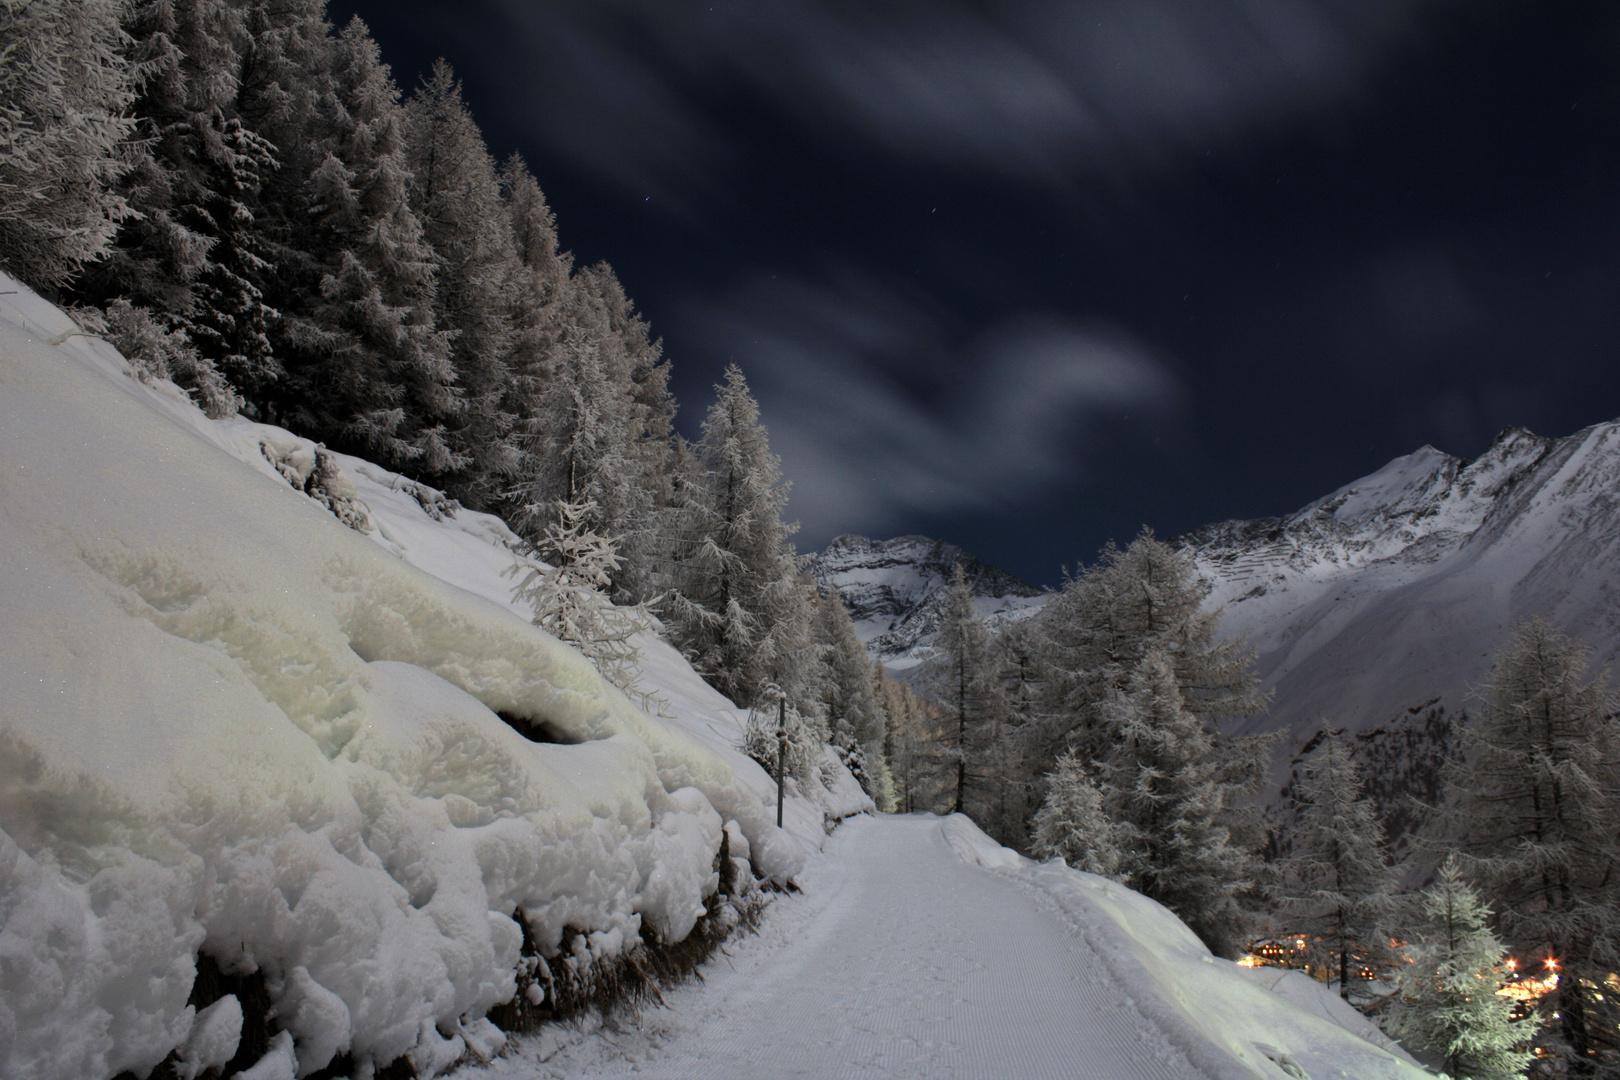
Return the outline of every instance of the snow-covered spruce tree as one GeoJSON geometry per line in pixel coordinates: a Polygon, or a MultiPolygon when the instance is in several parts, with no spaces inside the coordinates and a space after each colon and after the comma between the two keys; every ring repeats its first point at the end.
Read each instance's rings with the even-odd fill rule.
{"type": "Polygon", "coordinates": [[[923,677],[926,691],[937,707],[943,770],[951,791],[948,811],[966,814],[995,829],[1001,823],[988,821],[995,803],[995,774],[984,765],[994,764],[995,744],[1005,712],[988,632],[977,612],[963,568],[958,564],[946,596],[945,606],[933,644],[934,653],[925,663],[923,677]]]}
{"type": "Polygon", "coordinates": [[[893,784],[884,752],[885,723],[870,662],[837,589],[820,587],[813,595],[814,609],[813,634],[817,658],[816,695],[829,722],[835,747],[862,785],[879,803],[892,802],[893,784]]]}
{"type": "Polygon", "coordinates": [[[539,566],[521,560],[513,569],[521,575],[513,597],[534,607],[534,624],[579,649],[608,681],[646,704],[651,698],[636,689],[642,655],[630,638],[652,628],[652,618],[643,606],[614,606],[605,591],[619,562],[612,539],[593,532],[588,524],[594,508],[587,500],[561,504],[558,520],[549,525],[536,552],[549,565],[539,566]]]}
{"type": "Polygon", "coordinates": [[[1061,858],[1071,867],[1085,872],[1111,877],[1119,871],[1122,856],[1117,840],[1118,829],[1104,808],[1102,792],[1074,752],[1068,752],[1060,759],[1047,784],[1047,800],[1032,819],[1032,852],[1039,859],[1061,858]]]}
{"type": "Polygon", "coordinates": [[[79,299],[100,305],[122,298],[150,311],[171,325],[184,325],[197,307],[196,290],[217,242],[215,192],[220,172],[229,168],[236,151],[221,136],[234,107],[237,71],[246,40],[242,9],[223,0],[135,0],[127,6],[125,25],[130,41],[125,51],[139,77],[139,92],[130,109],[139,126],[126,151],[130,166],[115,188],[132,209],[107,256],[74,283],[79,299]]]}
{"type": "Polygon", "coordinates": [[[1102,712],[1104,754],[1097,760],[1096,779],[1103,793],[1103,810],[1116,825],[1116,841],[1122,854],[1118,874],[1128,885],[1172,910],[1218,955],[1238,955],[1250,921],[1236,901],[1258,871],[1256,855],[1232,843],[1222,817],[1235,790],[1213,735],[1186,706],[1170,655],[1152,648],[1136,664],[1124,691],[1114,691],[1102,712]]]}
{"type": "Polygon", "coordinates": [[[1540,1000],[1541,1038],[1571,1075],[1620,1077],[1620,1049],[1615,1045],[1620,1001],[1605,981],[1620,968],[1620,703],[1603,677],[1586,681],[1587,648],[1538,618],[1520,625],[1495,661],[1490,678],[1480,690],[1477,715],[1462,731],[1463,758],[1448,764],[1442,775],[1448,799],[1437,818],[1442,832],[1456,840],[1461,868],[1479,883],[1504,941],[1522,962],[1551,959],[1557,966],[1558,987],[1540,1000]]]}
{"type": "Polygon", "coordinates": [[[1362,785],[1360,770],[1342,739],[1326,738],[1307,767],[1300,786],[1301,811],[1291,853],[1280,865],[1280,906],[1290,932],[1307,940],[1307,959],[1314,967],[1326,969],[1338,978],[1340,996],[1348,999],[1353,980],[1364,963],[1378,971],[1393,961],[1386,934],[1397,916],[1398,876],[1389,863],[1383,827],[1362,785]]]}
{"type": "Polygon", "coordinates": [[[126,54],[128,39],[121,25],[126,0],[0,0],[0,265],[33,287],[49,290],[63,283],[82,265],[104,256],[119,226],[132,212],[116,185],[129,164],[127,141],[135,125],[128,114],[138,75],[126,54]]]}
{"type": "MultiPolygon", "coordinates": [[[[296,164],[310,167],[300,178],[286,222],[287,234],[277,253],[283,290],[275,303],[282,314],[275,342],[287,372],[272,394],[275,416],[308,436],[368,455],[382,464],[423,477],[441,477],[467,466],[468,458],[449,444],[449,427],[460,422],[462,404],[449,354],[451,335],[434,327],[435,259],[408,201],[409,166],[406,157],[399,92],[364,25],[357,18],[336,37],[320,41],[316,70],[289,73],[318,87],[308,114],[285,137],[302,140],[296,164]]],[[[275,42],[308,45],[293,26],[275,42]]]]}
{"type": "Polygon", "coordinates": [[[434,307],[437,327],[454,335],[449,354],[466,409],[447,435],[452,448],[469,463],[445,480],[454,495],[473,508],[484,509],[518,472],[521,457],[506,396],[510,360],[515,346],[515,314],[520,274],[513,230],[501,198],[497,169],[448,64],[441,59],[407,102],[405,112],[411,201],[433,253],[436,272],[434,307]]]}
{"type": "Polygon", "coordinates": [[[702,437],[692,450],[692,474],[683,479],[673,537],[675,546],[671,576],[674,590],[663,606],[664,621],[684,654],[716,688],[741,705],[753,705],[766,684],[775,680],[793,701],[804,700],[807,688],[803,665],[808,639],[808,597],[798,581],[799,561],[787,539],[794,528],[781,522],[788,489],[781,479],[779,458],[770,451],[767,434],[741,369],[731,365],[702,426],[702,437]]]}
{"type": "Polygon", "coordinates": [[[1043,607],[1036,626],[1041,638],[1038,715],[1041,738],[1051,759],[1067,747],[1079,748],[1083,757],[1097,756],[1096,735],[1103,729],[1101,710],[1128,682],[1147,652],[1158,651],[1170,661],[1189,710],[1210,721],[1254,713],[1265,706],[1250,668],[1254,654],[1240,641],[1218,639],[1219,611],[1202,610],[1211,586],[1199,577],[1190,557],[1155,539],[1146,528],[1125,550],[1108,544],[1097,563],[1071,579],[1043,607]]]}
{"type": "Polygon", "coordinates": [[[219,138],[222,154],[218,167],[219,175],[207,209],[214,234],[213,244],[196,286],[197,302],[183,323],[201,354],[212,361],[249,404],[262,401],[283,372],[270,344],[269,329],[280,314],[267,302],[262,284],[274,269],[266,257],[267,245],[257,220],[263,179],[275,168],[274,146],[233,117],[223,123],[219,138]]]}
{"type": "Polygon", "coordinates": [[[1449,857],[1434,884],[1422,894],[1421,920],[1403,935],[1408,941],[1398,976],[1399,993],[1388,1026],[1392,1034],[1412,1048],[1442,1058],[1445,1075],[1462,1080],[1509,1080],[1523,1075],[1532,1055],[1526,1047],[1527,1025],[1512,1019],[1515,1002],[1496,991],[1508,979],[1507,953],[1500,940],[1485,923],[1490,912],[1464,877],[1455,857],[1449,857]]]}

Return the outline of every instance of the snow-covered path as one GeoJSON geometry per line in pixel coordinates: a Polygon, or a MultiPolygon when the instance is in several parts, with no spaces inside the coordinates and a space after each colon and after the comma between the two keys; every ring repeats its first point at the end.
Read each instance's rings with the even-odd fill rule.
{"type": "Polygon", "coordinates": [[[710,964],[705,980],[666,994],[670,1009],[648,1009],[638,1022],[582,1039],[549,1040],[495,1066],[497,1076],[637,1076],[665,1078],[945,1078],[1002,1080],[1066,1077],[1081,1080],[1166,1080],[1201,1076],[1130,1003],[1093,951],[1041,895],[1013,878],[962,861],[947,841],[939,817],[856,818],[845,823],[804,877],[805,895],[777,900],[758,935],[734,946],[732,963],[710,964]]]}

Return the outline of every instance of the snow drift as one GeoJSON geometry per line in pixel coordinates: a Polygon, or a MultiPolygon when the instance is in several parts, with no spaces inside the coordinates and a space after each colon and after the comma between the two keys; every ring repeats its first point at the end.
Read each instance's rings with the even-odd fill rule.
{"type": "Polygon", "coordinates": [[[14,1078],[140,1075],[177,1049],[186,1075],[230,1059],[242,1028],[242,1006],[229,997],[200,1013],[187,1003],[200,950],[228,970],[263,972],[284,1037],[273,1042],[266,1073],[309,1075],[346,1051],[360,1068],[408,1053],[423,1074],[500,1043],[483,1013],[515,992],[520,907],[535,937],[552,949],[572,930],[592,953],[611,956],[646,935],[676,941],[690,930],[716,886],[715,859],[727,822],[761,874],[787,879],[800,867],[804,842],[820,843],[823,814],[868,807],[845,774],[790,807],[792,837],[777,830],[766,806],[772,781],[737,750],[742,718],[661,643],[649,640],[645,682],[674,718],[650,717],[601,680],[582,656],[536,629],[509,605],[510,536],[495,518],[452,510],[437,494],[341,454],[320,501],[293,487],[316,463],[307,441],[242,419],[211,423],[172,387],[134,382],[116,352],[3,274],[0,278],[0,771],[0,1074],[14,1078]],[[532,743],[495,714],[523,719],[557,741],[532,743]]]}
{"type": "Polygon", "coordinates": [[[940,823],[947,842],[962,860],[1007,875],[1055,905],[1101,959],[1140,1012],[1204,1075],[1214,1080],[1257,1080],[1282,1076],[1301,1078],[1414,1078],[1427,1075],[1404,1050],[1327,986],[1296,970],[1247,968],[1215,956],[1169,909],[1114,881],[1069,868],[1059,860],[1039,864],[997,844],[963,815],[952,815],[940,823]]]}

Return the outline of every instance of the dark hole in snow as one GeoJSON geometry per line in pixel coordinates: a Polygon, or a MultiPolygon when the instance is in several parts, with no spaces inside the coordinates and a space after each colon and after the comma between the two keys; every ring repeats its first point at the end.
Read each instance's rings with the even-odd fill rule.
{"type": "Polygon", "coordinates": [[[497,716],[520,734],[532,742],[549,744],[570,745],[577,745],[590,740],[569,734],[556,725],[544,720],[537,720],[497,710],[497,716]]]}
{"type": "MultiPolygon", "coordinates": [[[[256,1064],[268,1050],[271,1038],[282,1029],[272,1016],[272,1004],[262,969],[241,974],[225,971],[211,955],[200,952],[197,958],[197,973],[187,1003],[199,1011],[228,995],[235,995],[242,1007],[243,1023],[241,1038],[235,1055],[222,1071],[224,1076],[231,1076],[256,1064]]],[[[164,1070],[158,1069],[153,1077],[165,1076],[164,1070]]]]}

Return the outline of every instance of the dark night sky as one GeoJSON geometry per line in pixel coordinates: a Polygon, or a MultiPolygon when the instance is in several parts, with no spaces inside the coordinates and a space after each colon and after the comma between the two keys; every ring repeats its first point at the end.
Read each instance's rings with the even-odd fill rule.
{"type": "Polygon", "coordinates": [[[495,154],[523,153],[557,211],[563,242],[581,262],[610,261],[666,346],[687,433],[694,434],[724,365],[734,358],[749,376],[789,478],[804,551],[843,531],[941,536],[1040,584],[1146,523],[1165,536],[1216,519],[1285,513],[1425,443],[1473,457],[1508,423],[1556,436],[1620,415],[1620,3],[1547,0],[755,0],[344,0],[330,5],[335,22],[360,13],[406,88],[441,54],[452,63],[495,154]]]}

